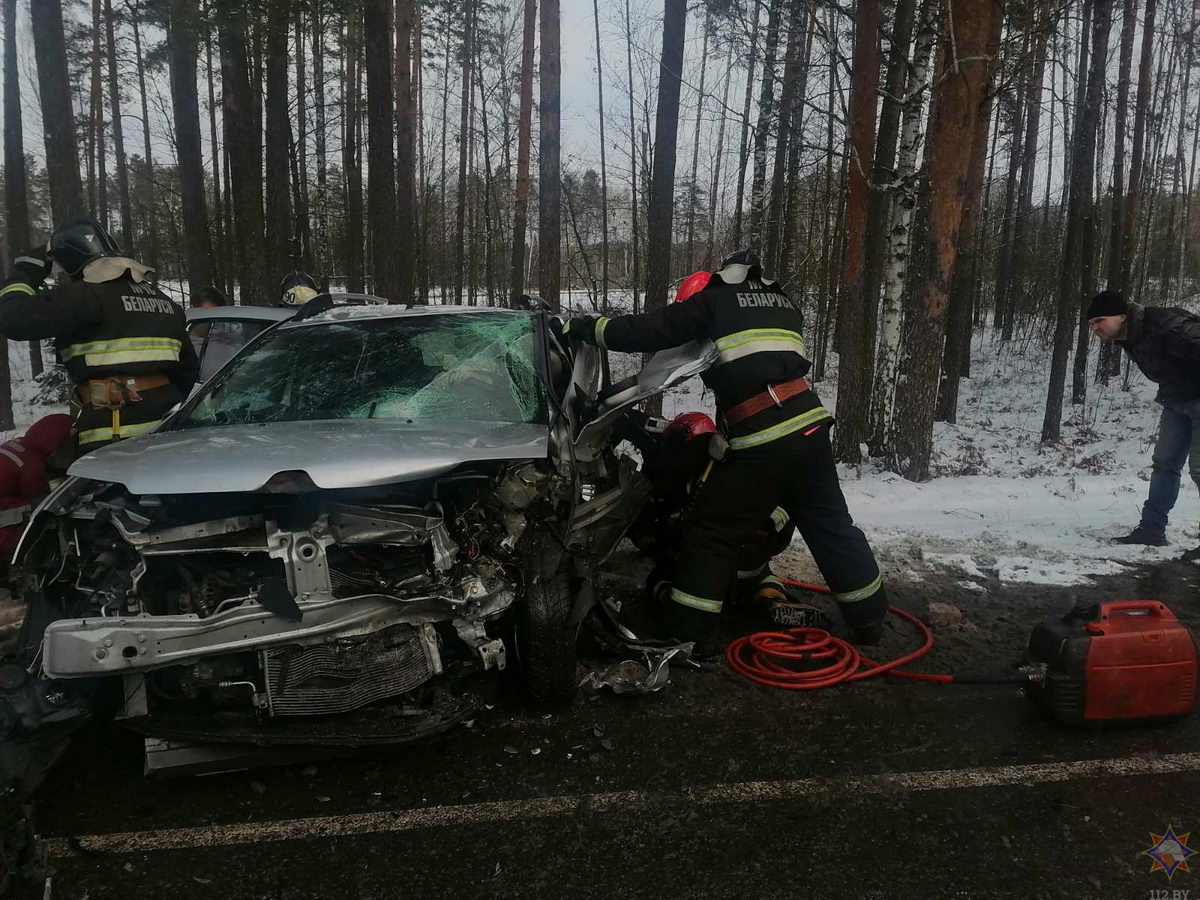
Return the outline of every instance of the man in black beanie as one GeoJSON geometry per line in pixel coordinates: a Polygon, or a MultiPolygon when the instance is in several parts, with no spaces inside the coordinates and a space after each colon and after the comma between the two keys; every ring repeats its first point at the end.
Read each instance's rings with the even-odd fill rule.
{"type": "MultiPolygon", "coordinates": [[[[1127,535],[1115,539],[1118,543],[1164,546],[1168,543],[1165,534],[1168,516],[1178,497],[1182,467],[1187,459],[1191,477],[1200,487],[1200,317],[1181,309],[1161,307],[1147,307],[1128,301],[1117,291],[1103,291],[1093,298],[1088,309],[1089,327],[1103,341],[1115,341],[1122,346],[1146,377],[1160,386],[1156,399],[1163,407],[1157,443],[1153,455],[1153,467],[1148,496],[1139,525],[1127,535]]],[[[1188,559],[1200,559],[1200,547],[1183,555],[1188,559]]]]}

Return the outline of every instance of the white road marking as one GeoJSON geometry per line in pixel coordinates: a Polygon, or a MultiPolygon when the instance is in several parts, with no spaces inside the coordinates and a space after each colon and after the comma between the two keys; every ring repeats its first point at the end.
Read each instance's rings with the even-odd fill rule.
{"type": "Polygon", "coordinates": [[[481,803],[255,822],[79,836],[73,839],[56,838],[45,841],[51,857],[73,856],[77,847],[85,852],[123,853],[212,848],[317,838],[334,838],[592,813],[621,811],[663,805],[743,804],[839,795],[882,794],[1044,784],[1082,779],[1141,776],[1200,772],[1200,753],[1179,753],[1155,757],[1088,760],[1025,765],[722,784],[674,791],[654,792],[640,790],[556,796],[481,803]]]}

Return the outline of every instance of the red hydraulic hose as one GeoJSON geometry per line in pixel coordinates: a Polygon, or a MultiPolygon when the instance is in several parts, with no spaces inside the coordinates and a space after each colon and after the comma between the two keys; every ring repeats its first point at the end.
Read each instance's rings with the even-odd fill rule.
{"type": "MultiPolygon", "coordinates": [[[[924,638],[920,648],[894,660],[881,663],[861,655],[855,646],[819,628],[801,627],[752,634],[735,640],[726,647],[725,657],[727,664],[742,676],[759,684],[789,690],[811,690],[828,687],[844,682],[862,680],[884,674],[914,680],[950,684],[956,680],[954,675],[903,672],[899,668],[925,655],[933,646],[933,634],[927,625],[907,611],[891,605],[888,611],[913,624],[924,638]]],[[[786,585],[818,593],[833,593],[827,586],[786,579],[780,579],[786,585]]]]}

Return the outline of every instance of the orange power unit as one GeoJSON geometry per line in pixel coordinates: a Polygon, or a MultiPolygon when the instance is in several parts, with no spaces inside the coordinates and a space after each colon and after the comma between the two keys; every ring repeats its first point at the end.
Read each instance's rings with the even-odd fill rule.
{"type": "Polygon", "coordinates": [[[1028,648],[1033,660],[1046,666],[1045,679],[1024,688],[1030,697],[1062,723],[1077,725],[1164,722],[1186,717],[1195,706],[1197,657],[1193,636],[1164,603],[1151,600],[1104,603],[1073,608],[1065,617],[1046,621],[1033,629],[1028,648]]]}

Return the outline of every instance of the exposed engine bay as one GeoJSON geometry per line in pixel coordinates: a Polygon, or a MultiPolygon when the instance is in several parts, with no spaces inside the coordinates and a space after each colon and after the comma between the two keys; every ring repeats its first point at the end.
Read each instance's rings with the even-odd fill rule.
{"type": "Polygon", "coordinates": [[[543,462],[475,466],[431,482],[337,492],[133,496],[120,486],[76,480],[46,508],[52,518],[27,550],[32,591],[39,593],[50,614],[41,649],[41,669],[55,680],[124,675],[126,718],[150,717],[164,707],[209,712],[239,710],[272,717],[342,714],[388,698],[416,710],[426,702],[423,689],[439,674],[505,669],[514,662],[508,613],[533,580],[560,574],[540,571],[531,556],[545,555],[549,524],[530,532],[529,521],[550,523],[559,518],[558,502],[570,488],[543,462]]]}

